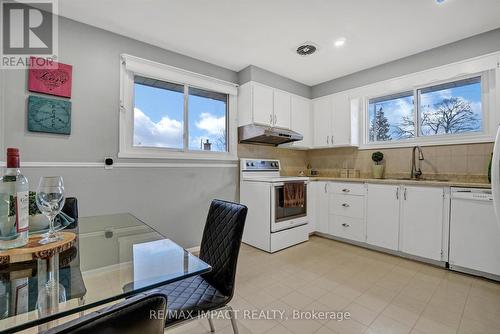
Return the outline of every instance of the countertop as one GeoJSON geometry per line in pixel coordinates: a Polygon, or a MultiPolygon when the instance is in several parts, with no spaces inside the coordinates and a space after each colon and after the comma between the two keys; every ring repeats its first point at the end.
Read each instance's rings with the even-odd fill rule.
{"type": "Polygon", "coordinates": [[[419,185],[434,186],[457,187],[486,188],[487,189],[491,188],[491,183],[475,183],[471,182],[451,181],[446,181],[427,179],[420,180],[404,179],[393,179],[389,178],[385,179],[363,178],[349,178],[331,177],[311,176],[310,179],[312,181],[327,181],[350,182],[368,183],[385,184],[400,184],[419,185]]]}

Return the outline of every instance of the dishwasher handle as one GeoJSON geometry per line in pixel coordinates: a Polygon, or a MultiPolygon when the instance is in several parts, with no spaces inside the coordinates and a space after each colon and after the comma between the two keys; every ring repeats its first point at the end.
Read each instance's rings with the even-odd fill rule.
{"type": "Polygon", "coordinates": [[[451,195],[452,199],[460,199],[467,200],[482,201],[493,202],[493,198],[492,194],[477,192],[455,192],[451,195]]]}

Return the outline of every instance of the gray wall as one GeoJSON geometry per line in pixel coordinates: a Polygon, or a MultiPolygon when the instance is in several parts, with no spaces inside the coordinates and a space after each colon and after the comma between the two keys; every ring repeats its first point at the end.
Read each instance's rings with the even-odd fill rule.
{"type": "Polygon", "coordinates": [[[238,73],[238,84],[242,85],[243,84],[249,81],[254,81],[277,88],[301,96],[308,98],[311,98],[311,87],[301,83],[266,70],[253,65],[249,65],[238,73]]]}
{"type": "Polygon", "coordinates": [[[322,83],[311,87],[311,97],[314,98],[362,86],[392,78],[455,62],[498,51],[500,50],[500,29],[496,29],[485,33],[477,35],[432,49],[391,62],[361,71],[339,78],[322,83]]]}
{"type": "MultiPolygon", "coordinates": [[[[29,133],[26,126],[27,102],[27,71],[15,70],[2,71],[5,81],[4,95],[5,125],[5,147],[20,147],[22,161],[37,162],[100,162],[106,156],[116,157],[118,150],[119,75],[119,54],[126,53],[157,61],[233,82],[237,82],[237,73],[229,70],[77,22],[61,18],[59,24],[59,61],[73,65],[72,110],[72,134],[68,136],[29,133]]],[[[101,167],[90,167],[52,168],[42,167],[38,168],[24,168],[25,174],[29,177],[31,188],[35,189],[40,175],[62,175],[65,179],[68,194],[79,197],[81,214],[85,216],[108,213],[131,212],[147,222],[169,237],[187,247],[198,245],[210,200],[214,198],[233,200],[237,199],[238,168],[116,168],[107,172],[101,167]]]]}

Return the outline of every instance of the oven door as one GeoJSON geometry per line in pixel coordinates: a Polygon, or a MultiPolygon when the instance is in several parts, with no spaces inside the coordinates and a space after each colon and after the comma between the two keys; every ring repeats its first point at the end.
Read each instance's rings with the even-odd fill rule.
{"type": "Polygon", "coordinates": [[[304,198],[305,196],[304,206],[287,208],[284,207],[284,183],[273,183],[271,189],[271,232],[275,232],[287,229],[306,224],[308,223],[307,210],[307,182],[304,182],[305,189],[304,190],[304,198]]]}

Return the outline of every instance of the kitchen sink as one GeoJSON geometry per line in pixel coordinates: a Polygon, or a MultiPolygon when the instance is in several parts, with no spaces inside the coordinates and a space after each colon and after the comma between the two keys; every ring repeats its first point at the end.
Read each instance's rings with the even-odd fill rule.
{"type": "Polygon", "coordinates": [[[412,178],[407,177],[405,178],[394,178],[394,180],[399,180],[416,181],[424,181],[441,182],[449,182],[449,180],[445,179],[437,179],[419,178],[418,179],[412,178]]]}

